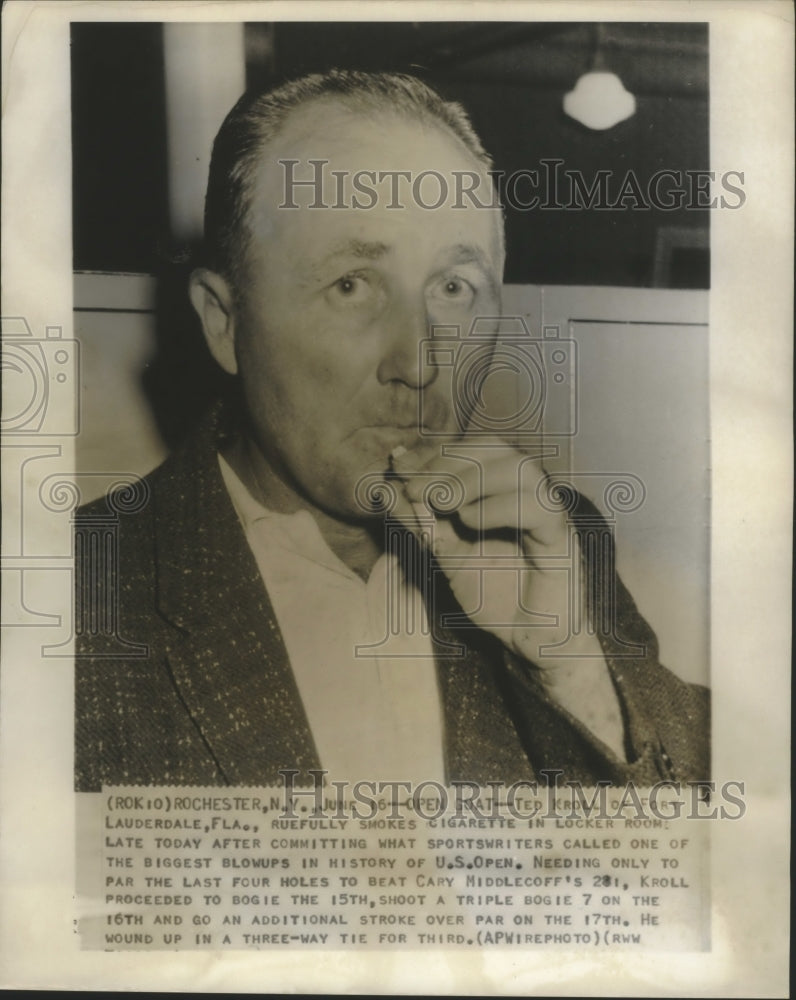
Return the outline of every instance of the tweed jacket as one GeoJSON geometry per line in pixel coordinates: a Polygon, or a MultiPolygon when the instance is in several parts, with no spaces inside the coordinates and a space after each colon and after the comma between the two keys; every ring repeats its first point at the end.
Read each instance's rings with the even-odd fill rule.
{"type": "MultiPolygon", "coordinates": [[[[222,479],[218,463],[215,420],[208,418],[186,444],[133,490],[96,501],[76,512],[76,790],[97,792],[104,785],[279,785],[281,767],[305,771],[321,766],[277,620],[257,566],[222,479]]],[[[656,639],[617,577],[592,613],[613,610],[614,635],[600,638],[624,714],[630,762],[620,762],[606,746],[546,695],[524,663],[507,656],[499,640],[476,628],[460,633],[435,622],[433,642],[443,711],[444,753],[448,780],[503,781],[535,780],[546,769],[562,772],[557,780],[649,784],[662,779],[699,780],[708,778],[709,715],[707,690],[684,682],[658,663],[656,639]],[[638,644],[642,652],[628,658],[621,640],[638,644]]],[[[571,517],[594,520],[595,509],[583,499],[571,517]]],[[[457,610],[450,592],[436,595],[435,609],[457,610]]],[[[436,572],[437,589],[444,588],[444,575],[436,572]]]]}

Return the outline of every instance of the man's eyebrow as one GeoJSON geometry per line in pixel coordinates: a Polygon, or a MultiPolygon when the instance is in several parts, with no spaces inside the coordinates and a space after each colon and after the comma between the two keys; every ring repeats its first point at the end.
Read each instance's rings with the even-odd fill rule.
{"type": "Polygon", "coordinates": [[[483,248],[475,244],[468,244],[460,243],[454,245],[449,248],[450,262],[455,264],[476,262],[486,269],[488,268],[488,257],[483,248]]]}
{"type": "Polygon", "coordinates": [[[301,269],[304,275],[303,284],[313,286],[323,281],[328,268],[341,258],[352,258],[360,260],[372,261],[381,258],[390,251],[388,245],[380,241],[367,241],[353,237],[342,240],[333,244],[327,251],[316,258],[308,260],[301,269]]]}
{"type": "Polygon", "coordinates": [[[332,246],[328,253],[323,256],[318,263],[322,265],[337,257],[344,256],[349,256],[365,260],[377,260],[388,252],[389,248],[385,243],[377,241],[365,241],[355,238],[349,238],[332,246]]]}

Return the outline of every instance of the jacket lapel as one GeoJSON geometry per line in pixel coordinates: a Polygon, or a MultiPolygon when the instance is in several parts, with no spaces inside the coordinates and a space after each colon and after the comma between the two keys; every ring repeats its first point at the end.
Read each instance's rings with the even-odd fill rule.
{"type": "Polygon", "coordinates": [[[277,620],[256,564],[223,483],[216,455],[214,421],[208,421],[193,444],[176,457],[155,494],[158,574],[157,595],[159,610],[175,626],[166,650],[175,685],[218,768],[229,783],[257,785],[280,782],[279,768],[316,769],[320,764],[277,620]]]}
{"type": "Polygon", "coordinates": [[[432,560],[429,568],[431,583],[427,592],[432,597],[427,603],[428,618],[433,624],[432,631],[444,717],[446,768],[448,781],[467,780],[485,784],[490,781],[510,782],[533,779],[533,771],[507,707],[504,690],[503,648],[499,640],[480,629],[472,628],[453,630],[445,624],[448,618],[462,620],[462,610],[451,593],[445,575],[432,560]]]}

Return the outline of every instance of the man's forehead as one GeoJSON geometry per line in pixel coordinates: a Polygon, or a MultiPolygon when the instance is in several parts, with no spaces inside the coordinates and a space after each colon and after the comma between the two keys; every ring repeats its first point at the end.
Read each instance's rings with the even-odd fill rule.
{"type": "MultiPolygon", "coordinates": [[[[477,184],[480,204],[492,206],[478,209],[487,230],[494,226],[493,188],[482,162],[444,125],[414,121],[397,112],[376,116],[339,100],[324,97],[294,111],[285,126],[263,148],[252,184],[249,222],[254,234],[264,235],[297,221],[292,216],[309,216],[311,222],[330,234],[344,223],[344,215],[357,214],[364,239],[374,240],[372,224],[378,216],[396,232],[406,225],[424,228],[424,223],[447,216],[446,226],[457,229],[458,216],[470,217],[464,226],[483,228],[472,216],[475,203],[460,192],[477,184]]],[[[344,224],[350,229],[350,218],[344,224]]]]}
{"type": "MultiPolygon", "coordinates": [[[[286,161],[298,161],[289,168],[290,179],[302,181],[315,179],[319,168],[310,161],[323,164],[323,170],[332,185],[352,183],[355,174],[373,173],[383,176],[392,193],[395,184],[410,183],[421,174],[443,174],[452,181],[455,174],[477,172],[487,181],[485,166],[446,123],[431,116],[413,118],[385,102],[383,106],[353,103],[344,97],[324,96],[310,101],[292,111],[276,135],[264,144],[259,158],[255,187],[262,189],[283,186],[288,172],[286,161]],[[408,173],[410,177],[397,178],[398,173],[408,173]]],[[[308,186],[298,188],[296,194],[305,191],[312,194],[308,186]]]]}
{"type": "Polygon", "coordinates": [[[254,250],[270,257],[276,254],[292,258],[292,264],[303,270],[315,270],[344,259],[366,263],[387,262],[399,255],[412,257],[419,266],[424,262],[448,265],[471,262],[493,270],[501,267],[501,247],[500,216],[496,211],[458,211],[448,206],[431,212],[408,202],[395,210],[388,208],[387,192],[382,189],[382,201],[369,210],[353,208],[349,203],[342,207],[309,208],[305,205],[291,209],[275,207],[273,200],[261,199],[251,207],[250,224],[254,250]]]}

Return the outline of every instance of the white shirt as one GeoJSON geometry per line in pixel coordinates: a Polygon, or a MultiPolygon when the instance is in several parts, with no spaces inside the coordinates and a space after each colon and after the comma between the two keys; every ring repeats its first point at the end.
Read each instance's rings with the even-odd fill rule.
{"type": "Polygon", "coordinates": [[[424,602],[417,586],[406,581],[398,559],[390,553],[379,556],[366,583],[331,551],[310,511],[283,514],[270,511],[254,499],[226,461],[219,455],[222,475],[276,613],[321,764],[329,773],[326,780],[398,780],[405,781],[444,780],[443,731],[441,700],[424,602]]]}

